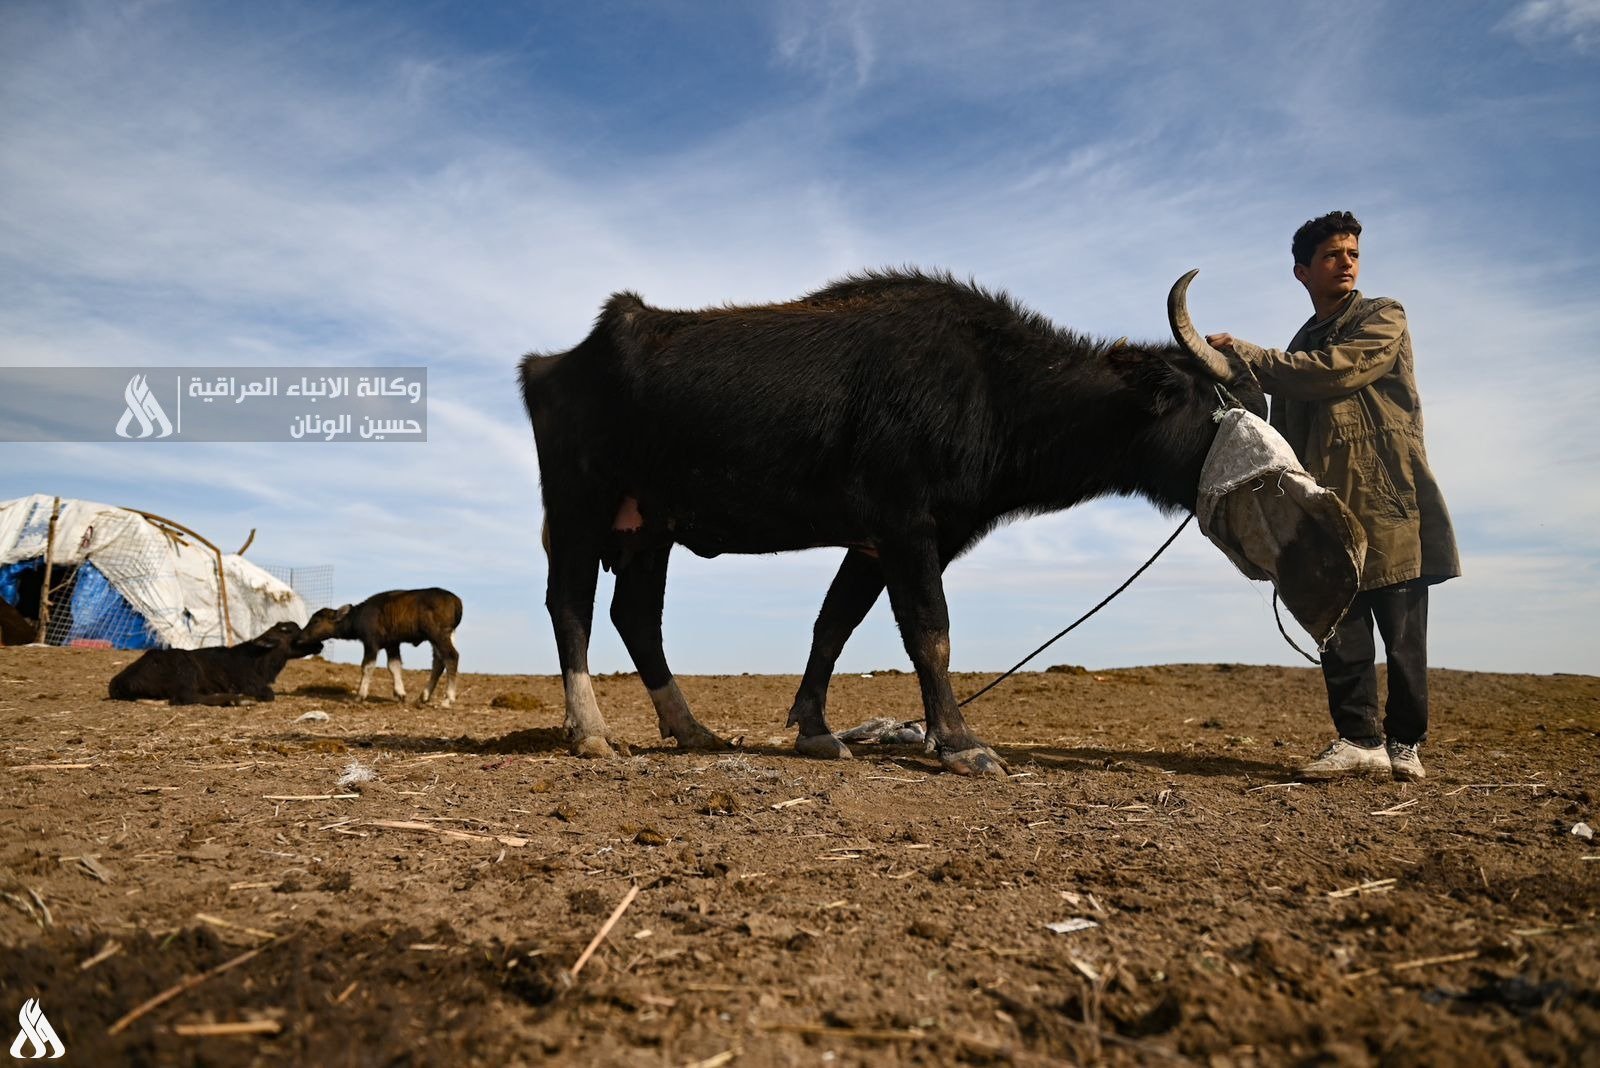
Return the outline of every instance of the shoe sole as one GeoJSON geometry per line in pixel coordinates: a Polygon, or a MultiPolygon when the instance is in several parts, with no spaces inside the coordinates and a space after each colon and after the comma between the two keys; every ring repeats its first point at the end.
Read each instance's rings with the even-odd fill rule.
{"type": "Polygon", "coordinates": [[[1393,781],[1411,783],[1424,781],[1426,777],[1425,772],[1419,772],[1415,773],[1398,770],[1393,770],[1393,781]]]}

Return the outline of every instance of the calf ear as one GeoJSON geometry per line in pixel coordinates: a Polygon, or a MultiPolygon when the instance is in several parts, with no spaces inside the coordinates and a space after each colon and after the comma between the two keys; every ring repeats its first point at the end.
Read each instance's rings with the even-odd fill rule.
{"type": "Polygon", "coordinates": [[[335,621],[341,621],[349,614],[353,607],[353,604],[345,604],[338,609],[334,616],[335,621]]]}

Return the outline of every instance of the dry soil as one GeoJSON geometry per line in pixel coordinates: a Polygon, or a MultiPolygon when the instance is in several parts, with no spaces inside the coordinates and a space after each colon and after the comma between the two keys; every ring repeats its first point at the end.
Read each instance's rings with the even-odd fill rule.
{"type": "MultiPolygon", "coordinates": [[[[963,1064],[1600,1064],[1600,843],[1573,830],[1600,824],[1600,678],[1436,672],[1427,782],[1291,783],[1291,770],[1329,735],[1316,669],[1204,665],[1022,674],[969,708],[969,720],[1012,765],[1007,783],[954,777],[917,749],[858,746],[854,761],[816,762],[793,755],[783,723],[795,678],[721,675],[680,680],[703,721],[741,743],[732,753],[682,753],[658,741],[648,699],[633,675],[596,680],[603,709],[634,755],[611,762],[580,761],[564,752],[556,678],[464,675],[456,708],[394,704],[379,673],[380,699],[354,700],[355,668],[313,660],[289,665],[274,703],[224,709],[106,701],[105,682],[133,654],[30,647],[0,651],[0,1043],[9,1045],[24,999],[37,998],[73,1064],[441,1064],[728,1065],[963,1064]],[[574,978],[580,954],[624,901],[629,906],[574,978]],[[244,1035],[206,1034],[216,1025],[243,1025],[244,1035]]],[[[875,716],[918,717],[915,678],[894,671],[836,678],[829,718],[840,730],[875,716]]],[[[962,694],[988,680],[959,675],[962,694]]]]}

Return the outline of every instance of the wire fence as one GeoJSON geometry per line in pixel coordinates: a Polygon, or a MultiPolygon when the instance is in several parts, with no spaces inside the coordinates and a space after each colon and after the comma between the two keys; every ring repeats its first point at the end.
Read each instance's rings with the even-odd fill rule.
{"type": "Polygon", "coordinates": [[[321,608],[333,606],[334,567],[330,565],[294,566],[257,561],[258,566],[291,587],[304,601],[308,614],[321,608]]]}
{"type": "Polygon", "coordinates": [[[144,618],[106,577],[107,572],[116,575],[123,590],[136,589],[148,604],[157,608],[164,585],[158,581],[166,560],[158,545],[113,539],[103,548],[89,552],[81,563],[46,566],[43,558],[8,567],[6,590],[0,593],[27,615],[42,632],[42,640],[49,645],[95,648],[146,649],[164,644],[144,618]]]}

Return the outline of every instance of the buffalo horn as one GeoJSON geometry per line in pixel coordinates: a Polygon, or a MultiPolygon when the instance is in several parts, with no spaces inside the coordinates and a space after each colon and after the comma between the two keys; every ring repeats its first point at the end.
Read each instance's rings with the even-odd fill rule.
{"type": "Polygon", "coordinates": [[[1204,367],[1207,372],[1220,381],[1226,382],[1232,379],[1233,373],[1227,359],[1220,351],[1213,347],[1195,330],[1186,305],[1186,295],[1189,284],[1199,272],[1197,268],[1183,275],[1173,286],[1168,296],[1168,309],[1169,323],[1175,340],[1204,367]]]}

